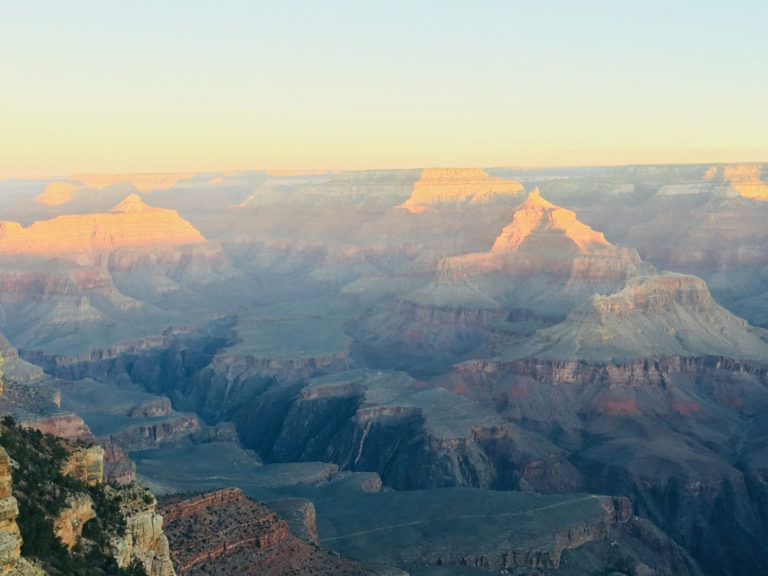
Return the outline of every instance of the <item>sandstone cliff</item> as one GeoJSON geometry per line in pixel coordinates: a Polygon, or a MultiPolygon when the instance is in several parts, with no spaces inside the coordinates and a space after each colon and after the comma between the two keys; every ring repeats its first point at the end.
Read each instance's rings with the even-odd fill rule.
{"type": "Polygon", "coordinates": [[[6,451],[0,447],[0,574],[14,574],[19,569],[17,565],[20,561],[22,541],[16,521],[18,514],[18,507],[17,502],[12,492],[12,481],[10,465],[10,460],[6,451]]]}
{"type": "Polygon", "coordinates": [[[0,254],[30,254],[50,257],[84,253],[88,254],[109,251],[122,246],[153,245],[183,245],[204,243],[206,239],[190,224],[181,218],[175,210],[152,208],[143,203],[138,195],[133,194],[128,196],[108,213],[63,215],[50,220],[38,221],[25,228],[14,222],[0,222],[0,254]]]}
{"type": "Polygon", "coordinates": [[[720,167],[714,167],[707,172],[708,179],[719,178],[724,180],[742,196],[753,199],[764,200],[768,200],[768,184],[761,179],[764,171],[764,165],[760,164],[737,164],[735,165],[727,165],[720,167]]]}
{"type": "MultiPolygon", "coordinates": [[[[106,486],[101,483],[104,451],[101,447],[72,444],[41,431],[21,427],[6,418],[3,422],[3,434],[0,440],[15,458],[12,487],[9,476],[0,486],[8,495],[1,499],[7,513],[0,528],[0,541],[4,547],[3,561],[9,566],[19,558],[19,546],[25,541],[20,553],[37,559],[54,573],[59,573],[63,565],[86,562],[91,568],[100,569],[116,561],[122,569],[140,564],[149,576],[174,576],[166,539],[162,532],[162,518],[155,513],[155,500],[151,493],[135,484],[119,487],[106,486]],[[19,509],[23,512],[17,519],[18,525],[14,522],[19,509]]],[[[8,472],[8,458],[2,459],[3,451],[0,455],[0,477],[4,469],[8,472]]],[[[12,574],[26,573],[9,569],[12,574]]]]}
{"type": "Polygon", "coordinates": [[[467,203],[479,203],[488,202],[497,197],[514,196],[524,189],[521,183],[511,180],[491,177],[484,171],[480,169],[452,168],[429,168],[422,171],[420,179],[414,184],[411,196],[401,207],[413,213],[423,212],[427,207],[445,204],[461,205],[467,203]]]}
{"type": "Polygon", "coordinates": [[[171,557],[167,538],[163,530],[163,517],[156,512],[156,500],[149,491],[135,484],[120,488],[120,510],[126,521],[126,530],[124,535],[113,539],[112,544],[115,557],[120,567],[128,567],[135,558],[141,563],[149,576],[175,576],[174,566],[171,557]]]}

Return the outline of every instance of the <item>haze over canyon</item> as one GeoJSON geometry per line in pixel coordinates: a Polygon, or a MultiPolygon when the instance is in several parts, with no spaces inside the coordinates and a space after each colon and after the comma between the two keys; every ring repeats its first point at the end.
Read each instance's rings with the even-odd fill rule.
{"type": "Polygon", "coordinates": [[[120,570],[141,570],[151,576],[214,574],[344,574],[437,576],[499,574],[747,575],[768,573],[768,205],[768,165],[756,163],[545,168],[445,168],[335,172],[248,171],[152,174],[75,174],[66,179],[0,180],[0,345],[5,383],[0,404],[7,438],[26,438],[12,422],[64,438],[63,448],[31,435],[0,454],[0,574],[61,574],[59,561],[22,542],[30,524],[22,454],[58,455],[59,509],[45,516],[73,559],[96,547],[106,501],[120,502],[124,528],[103,546],[120,570]]]}

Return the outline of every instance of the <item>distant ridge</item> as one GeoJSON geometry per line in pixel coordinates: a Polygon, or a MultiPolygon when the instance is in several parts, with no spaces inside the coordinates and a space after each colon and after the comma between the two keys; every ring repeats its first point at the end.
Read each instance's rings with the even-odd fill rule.
{"type": "Polygon", "coordinates": [[[181,245],[205,243],[205,238],[190,223],[180,217],[175,210],[150,207],[137,195],[132,193],[107,213],[77,214],[59,216],[49,220],[38,221],[25,228],[16,222],[0,222],[0,254],[28,254],[46,256],[110,251],[118,247],[144,245],[181,245]]]}
{"type": "Polygon", "coordinates": [[[399,206],[413,213],[422,213],[427,207],[443,204],[450,204],[479,203],[491,201],[494,197],[515,196],[523,190],[523,185],[516,181],[503,178],[492,177],[483,170],[474,168],[427,168],[422,171],[420,178],[414,185],[411,197],[399,206]]]}

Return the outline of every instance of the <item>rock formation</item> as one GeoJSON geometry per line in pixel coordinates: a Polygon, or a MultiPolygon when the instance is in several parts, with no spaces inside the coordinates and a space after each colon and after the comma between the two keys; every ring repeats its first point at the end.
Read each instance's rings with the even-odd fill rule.
{"type": "Polygon", "coordinates": [[[238,488],[230,488],[188,499],[174,497],[164,500],[160,510],[166,520],[166,528],[175,565],[180,576],[245,574],[278,575],[291,573],[329,575],[366,575],[374,573],[355,562],[328,553],[292,535],[286,522],[270,509],[245,497],[238,488]]]}
{"type": "Polygon", "coordinates": [[[168,549],[167,540],[162,532],[162,518],[155,513],[156,502],[151,493],[135,484],[118,487],[106,486],[101,483],[104,451],[100,446],[85,447],[3,420],[4,444],[17,460],[13,474],[17,482],[12,486],[8,468],[8,454],[0,448],[0,490],[8,493],[0,498],[4,512],[0,525],[1,565],[11,574],[35,574],[19,555],[20,531],[15,521],[19,507],[27,512],[18,520],[30,547],[23,549],[57,574],[62,554],[52,554],[51,537],[57,537],[73,557],[84,553],[75,546],[81,538],[87,540],[86,549],[90,549],[88,560],[96,568],[104,561],[117,561],[118,566],[125,568],[140,561],[149,576],[175,576],[168,549]],[[46,517],[51,523],[53,532],[48,536],[40,532],[46,530],[46,517]],[[86,536],[83,529],[95,526],[86,536]],[[22,504],[17,508],[16,499],[22,504]]]}
{"type": "Polygon", "coordinates": [[[10,465],[10,460],[6,451],[0,447],[0,574],[14,574],[18,569],[17,565],[20,561],[20,553],[22,541],[16,521],[18,514],[18,507],[17,502],[12,492],[12,481],[10,465]]]}
{"type": "Polygon", "coordinates": [[[51,257],[71,254],[107,252],[123,246],[182,245],[204,243],[206,239],[190,224],[181,218],[175,210],[154,208],[143,203],[138,195],[131,194],[107,213],[63,215],[50,220],[38,221],[25,228],[14,222],[0,222],[0,254],[28,254],[51,257]]]}
{"type": "Polygon", "coordinates": [[[489,252],[464,255],[448,258],[440,264],[440,279],[444,281],[456,280],[472,276],[499,273],[507,275],[532,275],[541,272],[574,280],[618,280],[632,274],[643,265],[635,250],[612,246],[601,233],[580,222],[572,211],[553,204],[541,197],[540,190],[536,189],[529,194],[528,199],[516,209],[511,223],[506,225],[494,242],[489,252]]]}
{"type": "Polygon", "coordinates": [[[168,539],[163,530],[163,517],[156,512],[156,501],[153,495],[147,490],[134,484],[120,489],[121,498],[120,507],[121,513],[125,517],[127,526],[125,535],[113,541],[114,554],[120,567],[128,567],[134,559],[138,559],[144,567],[149,576],[176,576],[170,553],[168,539]]]}
{"type": "Polygon", "coordinates": [[[97,513],[93,510],[93,502],[89,495],[81,493],[71,493],[67,498],[64,507],[55,518],[53,522],[54,535],[59,538],[66,547],[71,549],[82,535],[83,526],[86,522],[95,518],[97,513]]]}
{"type": "Polygon", "coordinates": [[[738,164],[734,165],[726,165],[722,167],[714,167],[707,172],[708,179],[720,178],[724,180],[742,196],[748,198],[762,200],[768,200],[768,184],[762,180],[764,169],[764,164],[738,164]]]}
{"type": "Polygon", "coordinates": [[[62,474],[69,476],[78,480],[87,486],[92,486],[102,482],[104,466],[104,449],[100,446],[91,446],[87,447],[77,447],[70,453],[65,462],[62,470],[62,474]]]}
{"type": "Polygon", "coordinates": [[[462,205],[468,203],[482,203],[491,201],[499,197],[516,196],[523,188],[522,184],[513,180],[491,177],[484,171],[480,169],[454,168],[429,168],[422,171],[420,179],[414,184],[413,191],[410,198],[400,206],[412,213],[420,213],[430,206],[438,206],[442,204],[453,205],[462,205]]]}
{"type": "Polygon", "coordinates": [[[666,355],[697,356],[707,355],[760,360],[768,358],[768,333],[749,327],[746,321],[737,317],[717,304],[712,298],[705,283],[698,277],[667,272],[662,274],[630,279],[625,288],[609,296],[595,295],[592,300],[570,313],[563,323],[541,331],[517,353],[523,356],[562,360],[579,359],[593,361],[623,360],[633,358],[652,358],[666,355]]]}

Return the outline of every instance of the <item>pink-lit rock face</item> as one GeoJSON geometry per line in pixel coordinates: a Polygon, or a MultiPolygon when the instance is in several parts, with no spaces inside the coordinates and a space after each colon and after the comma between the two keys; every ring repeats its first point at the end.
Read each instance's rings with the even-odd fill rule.
{"type": "Polygon", "coordinates": [[[734,165],[729,165],[722,168],[714,167],[709,169],[706,175],[708,179],[713,179],[720,176],[734,189],[743,197],[768,201],[768,183],[761,181],[763,168],[763,164],[738,164],[734,165]]]}
{"type": "Polygon", "coordinates": [[[173,187],[181,180],[193,177],[194,173],[163,173],[141,174],[75,174],[71,176],[70,181],[75,182],[80,182],[85,186],[91,188],[95,188],[100,190],[111,185],[124,182],[132,185],[140,192],[150,192],[156,190],[165,190],[173,187]]]}
{"type": "Polygon", "coordinates": [[[143,203],[138,195],[131,194],[107,213],[63,215],[49,220],[35,222],[26,228],[15,222],[0,222],[0,254],[31,254],[45,256],[105,252],[124,246],[155,245],[184,245],[205,243],[205,239],[191,224],[180,217],[176,211],[151,207],[143,203]]]}
{"type": "Polygon", "coordinates": [[[641,268],[643,264],[635,250],[612,246],[601,233],[580,222],[572,211],[558,206],[542,198],[539,190],[535,189],[528,198],[515,212],[511,223],[503,228],[489,252],[468,254],[444,259],[439,266],[439,275],[442,280],[453,280],[471,275],[478,275],[498,273],[511,274],[528,274],[542,271],[575,279],[623,278],[630,268],[641,268]]]}
{"type": "Polygon", "coordinates": [[[412,196],[400,206],[413,213],[423,212],[428,206],[450,203],[464,203],[469,202],[476,203],[487,202],[498,196],[516,196],[523,188],[522,184],[514,180],[490,177],[485,171],[480,169],[460,168],[429,168],[423,170],[420,178],[414,185],[412,196]]]}
{"type": "Polygon", "coordinates": [[[503,252],[516,249],[536,230],[560,232],[577,246],[580,253],[588,253],[592,247],[610,247],[603,234],[594,230],[577,220],[574,212],[555,205],[541,197],[540,191],[536,188],[514,214],[512,222],[504,228],[492,247],[492,252],[503,252]]]}
{"type": "Polygon", "coordinates": [[[35,202],[49,206],[57,206],[65,204],[71,200],[78,186],[69,182],[50,182],[41,194],[35,198],[35,202]]]}

